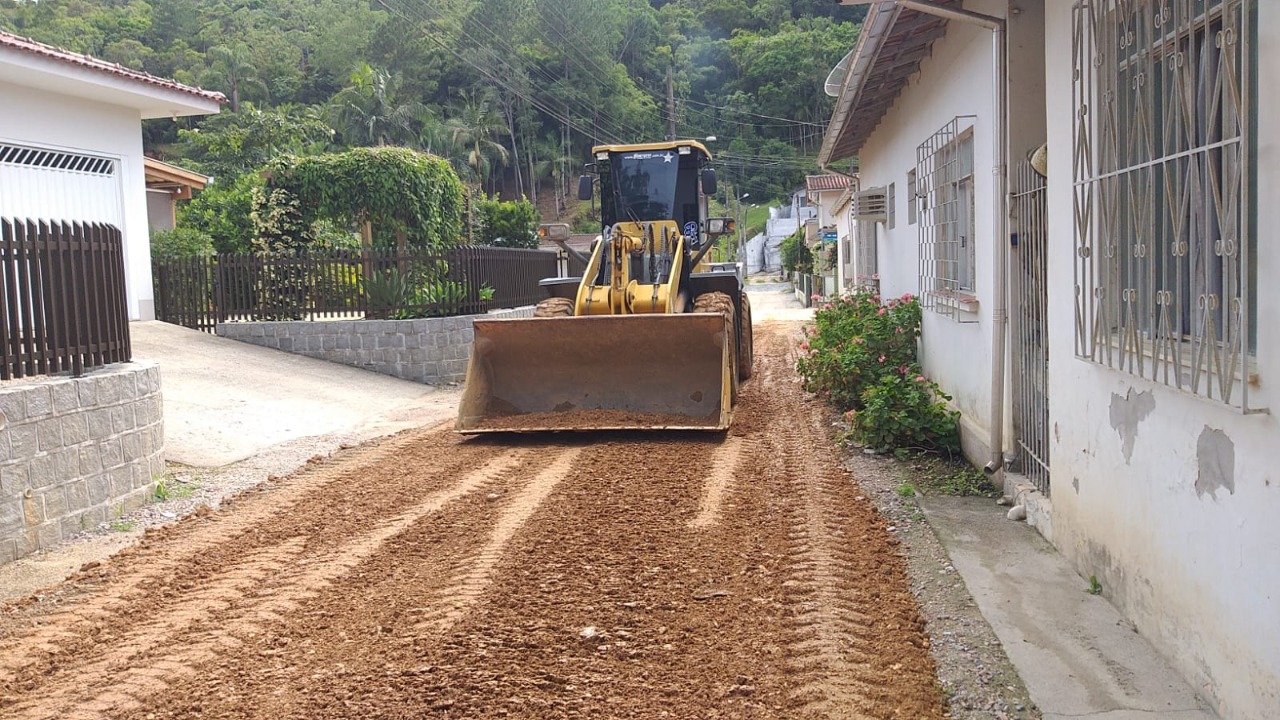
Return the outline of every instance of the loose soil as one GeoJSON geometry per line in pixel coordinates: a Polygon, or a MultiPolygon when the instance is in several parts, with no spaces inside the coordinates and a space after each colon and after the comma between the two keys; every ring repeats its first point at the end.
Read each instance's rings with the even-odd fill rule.
{"type": "Polygon", "coordinates": [[[743,386],[733,429],[727,433],[593,433],[460,437],[446,423],[340,452],[163,529],[149,531],[138,545],[81,571],[49,592],[0,608],[0,716],[11,718],[942,718],[944,710],[922,617],[910,589],[897,540],[848,474],[829,438],[826,408],[802,393],[792,372],[797,325],[756,324],[756,378],[743,386]]]}

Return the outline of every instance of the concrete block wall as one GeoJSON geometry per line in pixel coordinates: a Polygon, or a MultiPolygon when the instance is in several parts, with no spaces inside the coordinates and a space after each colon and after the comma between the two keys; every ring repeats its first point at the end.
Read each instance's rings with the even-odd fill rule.
{"type": "Polygon", "coordinates": [[[226,338],[360,368],[426,384],[437,385],[464,381],[474,333],[472,321],[477,319],[533,317],[533,307],[496,311],[487,315],[405,320],[280,321],[222,323],[217,326],[217,334],[226,338]]]}
{"type": "Polygon", "coordinates": [[[90,372],[80,378],[58,377],[36,379],[0,386],[0,563],[8,562],[109,521],[144,504],[165,472],[163,422],[159,368],[155,363],[139,362],[115,365],[90,372]]]}

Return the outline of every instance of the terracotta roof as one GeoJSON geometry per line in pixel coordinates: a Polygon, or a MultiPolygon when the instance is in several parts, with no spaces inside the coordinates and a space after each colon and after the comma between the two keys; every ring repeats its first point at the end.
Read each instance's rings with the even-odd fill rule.
{"type": "MultiPolygon", "coordinates": [[[[877,127],[911,77],[918,72],[921,60],[930,55],[933,42],[945,34],[947,25],[945,19],[897,6],[875,4],[871,6],[851,58],[819,156],[819,162],[823,165],[855,155],[877,127]]],[[[960,0],[938,0],[935,5],[961,7],[960,0]]]]}
{"type": "Polygon", "coordinates": [[[89,56],[65,50],[0,30],[0,48],[6,48],[71,64],[112,75],[133,81],[222,103],[226,102],[225,96],[221,93],[182,84],[172,80],[156,77],[147,73],[127,68],[117,63],[112,63],[89,56]]]}
{"type": "Polygon", "coordinates": [[[841,190],[850,186],[850,178],[844,175],[830,174],[814,175],[806,176],[806,189],[809,191],[818,191],[841,190]]]}

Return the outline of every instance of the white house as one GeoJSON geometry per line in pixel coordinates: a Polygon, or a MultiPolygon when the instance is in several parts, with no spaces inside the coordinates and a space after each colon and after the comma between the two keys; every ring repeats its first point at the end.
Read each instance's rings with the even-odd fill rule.
{"type": "Polygon", "coordinates": [[[872,5],[845,70],[819,160],[837,170],[856,156],[861,188],[853,215],[875,223],[874,259],[884,295],[917,294],[926,305],[921,360],[962,411],[965,452],[1030,504],[1031,520],[1086,577],[1097,576],[1107,595],[1225,718],[1280,718],[1280,528],[1280,325],[1264,309],[1280,307],[1280,286],[1261,281],[1280,268],[1280,204],[1264,202],[1280,179],[1269,160],[1280,155],[1280,125],[1263,120],[1280,108],[1280,86],[1258,81],[1280,70],[1280,4],[1258,0],[887,0],[872,5]]]}
{"type": "MultiPolygon", "coordinates": [[[[853,285],[853,226],[850,208],[856,183],[851,176],[840,174],[826,174],[806,177],[806,198],[817,214],[813,220],[818,234],[829,233],[835,237],[836,259],[834,271],[836,290],[847,289],[853,285]]],[[[824,242],[831,242],[824,238],[824,242]]]]}
{"type": "Polygon", "coordinates": [[[141,129],[141,120],[217,113],[225,98],[219,93],[198,89],[0,31],[0,217],[55,221],[99,222],[116,226],[122,232],[126,246],[125,263],[128,311],[131,319],[154,319],[154,308],[149,249],[148,212],[141,129]]]}

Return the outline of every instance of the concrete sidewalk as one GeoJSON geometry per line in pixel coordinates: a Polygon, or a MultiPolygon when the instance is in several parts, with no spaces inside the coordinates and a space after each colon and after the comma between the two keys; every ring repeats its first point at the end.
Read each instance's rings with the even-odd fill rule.
{"type": "Polygon", "coordinates": [[[1088,583],[1036,530],[1021,522],[1008,521],[1005,510],[987,499],[929,496],[919,498],[920,506],[986,620],[990,624],[1045,719],[1090,718],[1101,720],[1213,720],[1217,717],[1104,597],[1087,594],[1088,583]]]}
{"type": "Polygon", "coordinates": [[[333,363],[246,344],[162,322],[134,322],[130,326],[134,358],[159,362],[162,381],[167,460],[196,467],[218,467],[249,458],[271,447],[300,438],[366,430],[374,435],[392,433],[404,428],[444,421],[454,416],[461,388],[429,386],[333,363]]]}

